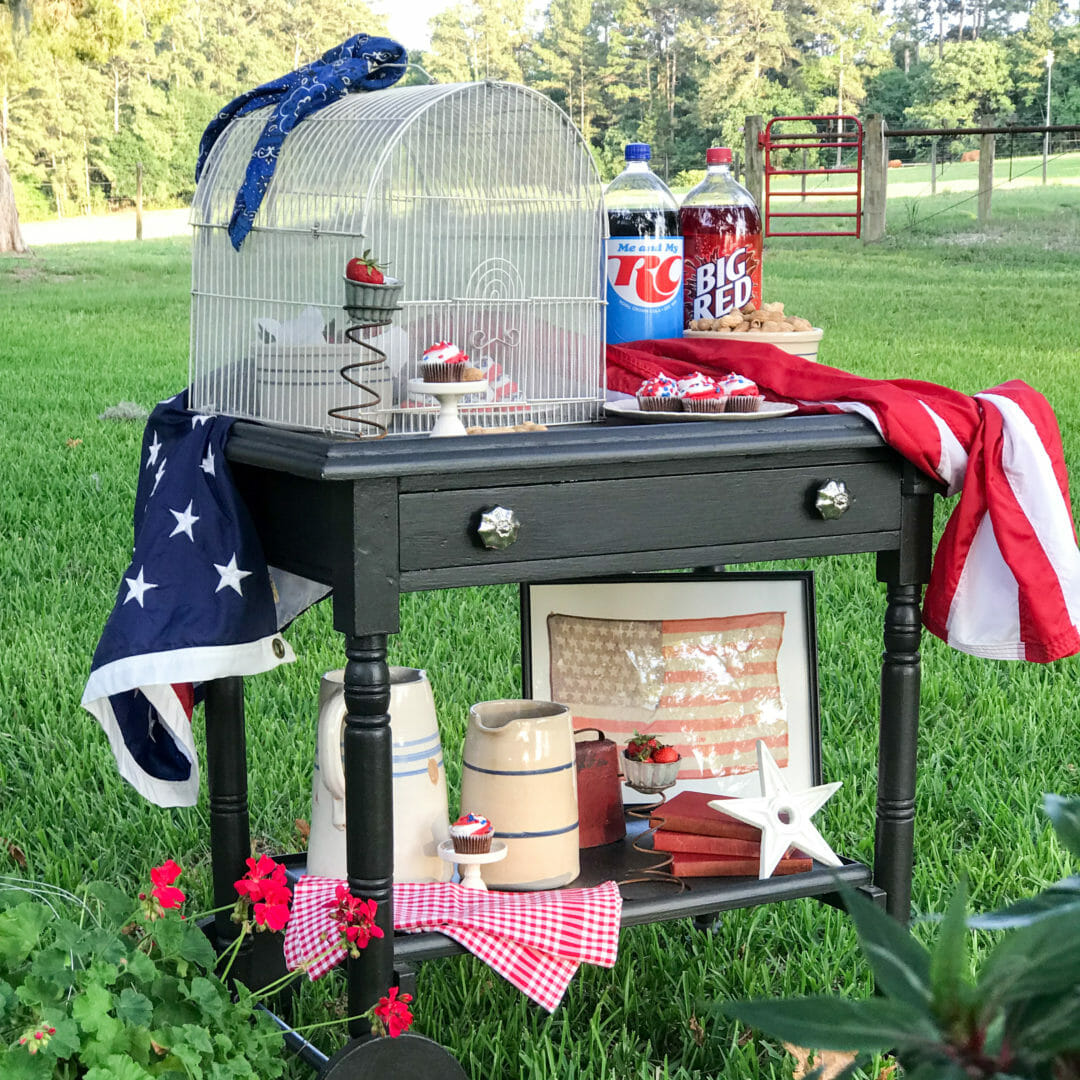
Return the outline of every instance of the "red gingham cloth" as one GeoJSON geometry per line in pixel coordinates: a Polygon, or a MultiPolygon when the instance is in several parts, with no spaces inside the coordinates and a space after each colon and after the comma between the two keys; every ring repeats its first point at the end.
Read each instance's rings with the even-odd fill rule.
{"type": "MultiPolygon", "coordinates": [[[[609,968],[616,962],[622,902],[617,883],[610,881],[596,887],[516,893],[467,889],[457,884],[401,884],[394,887],[394,929],[405,932],[441,932],[461,944],[548,1011],[554,1011],[581,962],[609,968]]],[[[323,932],[336,938],[336,927],[328,917],[337,887],[343,880],[305,876],[300,878],[293,891],[292,914],[285,933],[284,956],[290,970],[314,958],[308,969],[309,978],[315,980],[345,957],[345,951],[321,940],[323,932]]]]}

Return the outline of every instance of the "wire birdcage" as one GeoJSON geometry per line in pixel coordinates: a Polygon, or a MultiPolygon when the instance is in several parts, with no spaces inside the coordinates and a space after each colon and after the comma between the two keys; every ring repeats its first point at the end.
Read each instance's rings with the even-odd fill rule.
{"type": "Polygon", "coordinates": [[[190,371],[193,408],[295,427],[362,435],[369,432],[331,412],[360,412],[398,434],[430,429],[438,406],[408,390],[425,348],[440,339],[455,342],[486,375],[486,390],[461,402],[465,421],[495,428],[528,420],[558,425],[598,419],[604,398],[604,287],[601,251],[606,229],[601,183],[585,142],[567,115],[541,94],[519,85],[489,82],[405,87],[349,95],[307,118],[288,136],[251,232],[238,253],[226,233],[235,197],[268,112],[263,109],[233,121],[212,149],[192,203],[194,235],[190,371]],[[387,361],[365,371],[364,380],[380,399],[373,403],[339,374],[364,351],[347,338],[343,274],[347,261],[368,248],[405,287],[392,322],[350,335],[381,349],[387,361]]]}

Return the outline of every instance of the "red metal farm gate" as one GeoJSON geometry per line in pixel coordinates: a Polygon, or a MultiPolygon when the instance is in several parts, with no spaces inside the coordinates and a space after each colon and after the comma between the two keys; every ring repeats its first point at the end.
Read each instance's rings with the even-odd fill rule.
{"type": "Polygon", "coordinates": [[[784,236],[860,236],[861,222],[863,132],[859,118],[848,115],[809,115],[775,117],[769,121],[759,139],[764,158],[764,233],[765,237],[784,236]],[[838,150],[838,163],[835,167],[801,168],[778,168],[773,165],[772,153],[792,150],[805,151],[811,149],[838,150]],[[855,212],[772,210],[772,199],[816,197],[855,197],[855,212]],[[854,219],[854,229],[822,231],[775,231],[772,226],[772,218],[835,219],[854,219]],[[836,190],[818,187],[806,190],[805,176],[854,175],[855,189],[836,190]],[[795,189],[776,189],[773,183],[774,177],[798,176],[804,179],[802,185],[795,189]],[[812,123],[815,130],[807,132],[782,132],[773,126],[793,122],[812,123]],[[856,162],[854,166],[842,163],[844,150],[856,150],[856,162]]]}

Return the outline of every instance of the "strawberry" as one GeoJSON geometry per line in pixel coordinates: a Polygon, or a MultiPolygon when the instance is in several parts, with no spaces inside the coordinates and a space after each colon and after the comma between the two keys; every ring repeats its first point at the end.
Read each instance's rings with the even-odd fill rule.
{"type": "Polygon", "coordinates": [[[674,747],[665,745],[653,750],[649,760],[653,763],[671,763],[679,760],[680,756],[674,747]]]}
{"type": "Polygon", "coordinates": [[[656,740],[649,737],[637,731],[635,731],[627,745],[625,752],[626,756],[631,759],[641,761],[647,760],[652,748],[649,743],[655,745],[656,740]]]}
{"type": "Polygon", "coordinates": [[[350,259],[346,266],[345,275],[348,279],[359,283],[374,284],[383,284],[385,280],[384,274],[372,255],[370,250],[366,250],[361,257],[350,259]]]}

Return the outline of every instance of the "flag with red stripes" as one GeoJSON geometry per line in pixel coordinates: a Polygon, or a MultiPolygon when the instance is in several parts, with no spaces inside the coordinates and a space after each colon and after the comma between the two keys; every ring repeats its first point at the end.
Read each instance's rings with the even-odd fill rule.
{"type": "Polygon", "coordinates": [[[676,748],[682,756],[679,780],[693,780],[756,771],[756,741],[764,739],[782,769],[788,762],[788,720],[776,666],[784,631],[784,612],[767,611],[712,618],[674,619],[609,619],[553,614],[548,617],[552,696],[570,708],[576,729],[598,727],[618,743],[626,743],[634,732],[644,733],[676,748]]]}
{"type": "Polygon", "coordinates": [[[854,412],[873,424],[885,442],[959,498],[937,546],[923,608],[923,625],[956,649],[979,657],[1047,662],[1080,652],[1080,565],[1060,433],[1052,408],[1041,394],[1018,379],[971,396],[926,381],[869,379],[791,355],[774,346],[735,339],[687,339],[636,342],[607,348],[608,387],[632,395],[643,380],[661,371],[680,378],[697,370],[717,376],[733,370],[755,381],[769,399],[799,403],[801,412],[854,412]]]}

